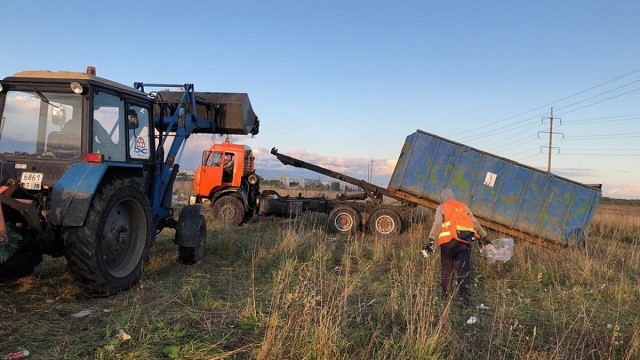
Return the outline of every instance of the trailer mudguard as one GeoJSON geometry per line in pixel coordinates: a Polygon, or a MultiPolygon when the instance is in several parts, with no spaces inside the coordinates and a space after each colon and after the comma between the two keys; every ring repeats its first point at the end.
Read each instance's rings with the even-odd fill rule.
{"type": "Polygon", "coordinates": [[[106,163],[83,163],[72,164],[66,172],[53,187],[51,195],[51,206],[48,221],[54,225],[73,226],[79,226],[83,225],[88,210],[93,196],[99,184],[109,165],[106,163]]]}

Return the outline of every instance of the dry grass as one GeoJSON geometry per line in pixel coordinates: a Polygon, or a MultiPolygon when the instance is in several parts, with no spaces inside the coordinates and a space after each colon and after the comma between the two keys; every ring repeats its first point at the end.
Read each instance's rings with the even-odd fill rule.
{"type": "Polygon", "coordinates": [[[472,299],[474,307],[467,307],[437,299],[439,253],[425,261],[416,256],[428,227],[420,223],[396,238],[384,239],[365,234],[343,239],[324,232],[325,215],[307,214],[296,219],[259,218],[240,228],[222,228],[210,221],[206,259],[194,267],[177,265],[175,246],[171,243],[172,231],[162,232],[140,283],[133,289],[106,299],[87,298],[67,280],[63,273],[64,261],[50,258],[37,268],[33,276],[0,287],[0,351],[7,353],[23,346],[32,351],[34,359],[159,359],[479,359],[640,359],[640,292],[639,209],[603,206],[597,210],[587,247],[551,250],[518,241],[513,259],[506,263],[486,264],[474,255],[472,299]],[[122,342],[115,337],[122,328],[133,340],[122,342]],[[71,315],[87,309],[93,313],[79,319],[71,315]],[[466,324],[471,315],[479,320],[474,324],[466,324]]]}

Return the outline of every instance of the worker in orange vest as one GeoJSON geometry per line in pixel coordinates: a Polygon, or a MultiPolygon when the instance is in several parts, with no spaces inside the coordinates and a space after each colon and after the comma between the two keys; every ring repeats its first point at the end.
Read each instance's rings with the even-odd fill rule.
{"type": "Polygon", "coordinates": [[[455,199],[455,195],[451,189],[443,189],[440,194],[441,203],[437,208],[428,240],[421,252],[424,258],[433,253],[435,239],[437,239],[441,250],[441,287],[443,296],[452,296],[454,288],[454,269],[455,269],[459,292],[459,297],[464,303],[468,303],[469,288],[471,267],[471,242],[485,238],[487,233],[475,218],[467,205],[455,199]]]}

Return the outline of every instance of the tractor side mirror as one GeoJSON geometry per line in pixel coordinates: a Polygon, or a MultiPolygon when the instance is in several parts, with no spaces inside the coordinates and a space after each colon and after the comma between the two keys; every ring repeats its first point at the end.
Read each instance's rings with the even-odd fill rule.
{"type": "Polygon", "coordinates": [[[61,126],[66,122],[66,113],[64,108],[58,107],[52,107],[52,122],[54,125],[61,126]]]}
{"type": "Polygon", "coordinates": [[[139,126],[139,121],[136,110],[131,109],[128,111],[128,115],[129,129],[137,129],[139,126]]]}

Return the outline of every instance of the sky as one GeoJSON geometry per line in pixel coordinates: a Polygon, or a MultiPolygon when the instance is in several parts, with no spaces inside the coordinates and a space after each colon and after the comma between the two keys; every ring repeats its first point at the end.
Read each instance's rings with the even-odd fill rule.
{"type": "MultiPolygon", "coordinates": [[[[194,84],[196,91],[246,92],[261,122],[260,133],[253,138],[234,136],[233,141],[250,145],[257,154],[257,173],[274,174],[287,170],[268,151],[275,146],[280,152],[367,180],[370,166],[374,183],[386,186],[406,137],[418,129],[546,171],[548,166],[549,131],[553,131],[551,165],[552,173],[586,184],[602,184],[604,197],[640,199],[640,137],[640,33],[637,25],[640,12],[639,1],[214,1],[68,1],[4,0],[0,36],[4,42],[0,79],[22,70],[83,71],[90,65],[96,67],[98,75],[131,86],[134,82],[194,84]],[[554,128],[550,129],[551,106],[554,110],[554,128]]],[[[180,159],[183,169],[196,167],[202,150],[224,138],[208,136],[190,139],[180,159]]]]}

